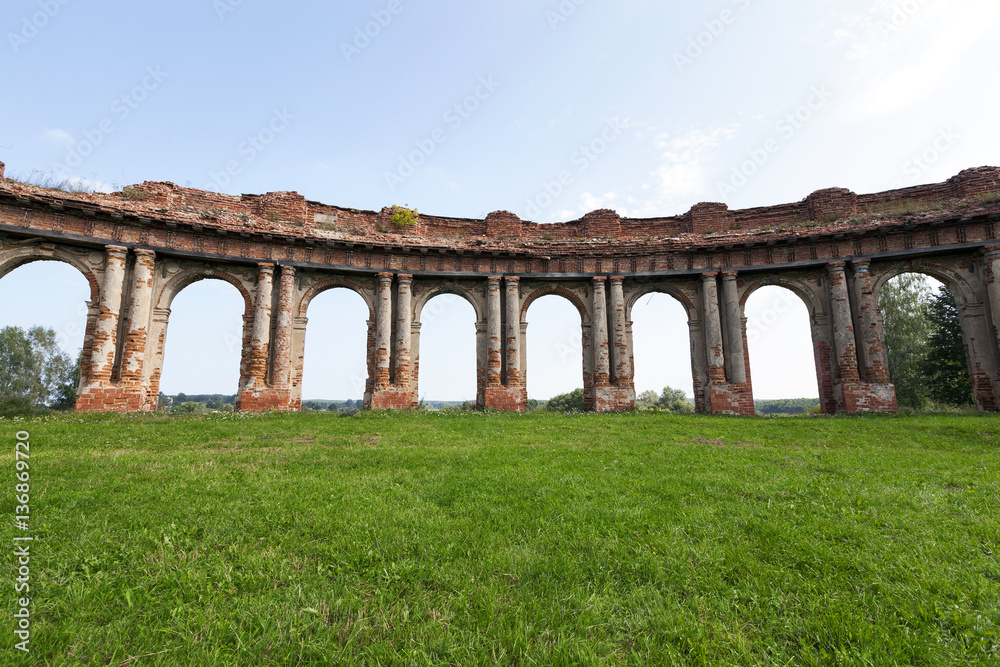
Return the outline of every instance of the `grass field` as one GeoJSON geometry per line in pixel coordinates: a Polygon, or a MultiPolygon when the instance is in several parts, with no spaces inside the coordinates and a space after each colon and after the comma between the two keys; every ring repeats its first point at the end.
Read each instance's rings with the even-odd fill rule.
{"type": "Polygon", "coordinates": [[[195,417],[66,415],[0,424],[4,551],[11,555],[14,535],[31,535],[31,653],[14,650],[16,558],[8,554],[0,664],[89,665],[425,664],[1000,665],[1000,417],[968,415],[753,419],[636,414],[616,415],[366,414],[350,418],[325,414],[195,417]],[[15,530],[15,433],[30,431],[30,531],[15,530]]]}

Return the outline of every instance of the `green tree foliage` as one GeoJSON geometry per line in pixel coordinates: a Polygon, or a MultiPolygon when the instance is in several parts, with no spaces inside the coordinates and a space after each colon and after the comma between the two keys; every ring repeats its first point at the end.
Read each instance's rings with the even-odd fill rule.
{"type": "Polygon", "coordinates": [[[680,413],[689,414],[694,412],[694,404],[688,400],[683,390],[665,387],[660,396],[659,407],[673,413],[680,413]]]}
{"type": "Polygon", "coordinates": [[[926,355],[922,361],[920,368],[925,378],[925,385],[928,396],[935,402],[951,405],[963,406],[972,404],[972,396],[958,310],[954,296],[948,290],[942,290],[931,298],[928,308],[928,318],[931,324],[931,332],[927,340],[926,355]]]}
{"type": "Polygon", "coordinates": [[[785,399],[759,400],[755,401],[755,407],[757,414],[777,415],[778,414],[800,414],[811,411],[816,410],[820,407],[820,402],[818,398],[802,398],[798,399],[785,399]]]}
{"type": "Polygon", "coordinates": [[[580,411],[584,411],[584,393],[581,387],[569,393],[555,396],[549,400],[546,408],[548,411],[559,412],[580,411]]]}
{"type": "Polygon", "coordinates": [[[649,390],[641,393],[636,397],[636,410],[657,410],[675,413],[689,414],[694,412],[694,404],[687,397],[683,390],[665,387],[659,396],[656,392],[649,390]]]}
{"type": "Polygon", "coordinates": [[[929,317],[929,307],[932,296],[932,290],[925,277],[919,274],[903,274],[885,283],[879,296],[879,305],[882,315],[887,348],[890,377],[896,388],[898,406],[918,409],[926,406],[929,397],[923,372],[923,361],[927,354],[928,340],[932,332],[933,325],[929,317]]]}
{"type": "Polygon", "coordinates": [[[51,329],[34,327],[26,331],[18,327],[7,326],[0,331],[0,401],[20,404],[34,408],[49,407],[72,407],[79,378],[79,359],[75,365],[70,357],[59,349],[55,332],[51,329]]]}

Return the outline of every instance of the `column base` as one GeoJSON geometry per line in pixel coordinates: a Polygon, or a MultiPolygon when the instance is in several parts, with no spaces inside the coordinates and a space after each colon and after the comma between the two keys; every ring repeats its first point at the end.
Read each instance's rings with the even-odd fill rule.
{"type": "Polygon", "coordinates": [[[243,390],[237,398],[235,410],[240,412],[255,413],[278,412],[290,412],[300,410],[301,406],[299,401],[293,400],[290,389],[279,389],[268,387],[243,390]]]}
{"type": "Polygon", "coordinates": [[[628,387],[609,386],[607,387],[594,387],[594,403],[593,410],[596,412],[622,412],[634,410],[636,405],[636,397],[634,388],[628,387]]]}
{"type": "Polygon", "coordinates": [[[151,412],[155,411],[157,405],[156,396],[151,401],[147,396],[147,391],[144,387],[103,384],[97,384],[84,387],[78,394],[75,405],[75,412],[105,413],[110,412],[128,413],[151,412]]]}
{"type": "Polygon", "coordinates": [[[756,412],[753,398],[752,387],[749,383],[716,383],[708,386],[708,410],[710,414],[718,414],[744,416],[755,416],[756,412]]]}
{"type": "Polygon", "coordinates": [[[520,413],[527,411],[527,392],[525,387],[514,387],[494,386],[496,387],[486,387],[483,407],[508,412],[520,413]]]}
{"type": "Polygon", "coordinates": [[[415,407],[413,392],[408,388],[392,386],[382,388],[378,388],[373,391],[364,408],[375,410],[409,410],[415,407]]]}
{"type": "Polygon", "coordinates": [[[879,384],[853,380],[834,382],[834,391],[838,405],[838,411],[849,414],[856,414],[870,412],[894,413],[898,410],[894,385],[890,383],[879,384]]]}

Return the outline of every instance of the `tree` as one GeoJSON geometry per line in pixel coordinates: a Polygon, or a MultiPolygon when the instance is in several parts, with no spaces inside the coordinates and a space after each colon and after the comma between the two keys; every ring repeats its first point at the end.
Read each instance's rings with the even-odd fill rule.
{"type": "Polygon", "coordinates": [[[954,296],[947,289],[942,289],[932,297],[928,307],[928,319],[931,324],[931,332],[927,340],[926,355],[922,361],[920,369],[925,377],[925,385],[927,393],[931,399],[939,403],[961,406],[972,404],[972,396],[958,310],[954,296]]]}
{"type": "Polygon", "coordinates": [[[650,410],[659,406],[659,395],[654,391],[648,390],[639,394],[636,399],[636,409],[641,410],[650,410]]]}
{"type": "Polygon", "coordinates": [[[581,387],[569,393],[555,396],[548,401],[546,410],[557,412],[580,411],[584,411],[584,393],[581,387]]]}
{"type": "Polygon", "coordinates": [[[35,407],[71,406],[75,399],[75,386],[79,378],[79,360],[74,364],[70,357],[59,349],[55,331],[36,326],[26,331],[18,327],[7,326],[0,331],[0,400],[20,402],[35,407]]]}
{"type": "Polygon", "coordinates": [[[55,402],[50,406],[56,410],[73,410],[76,404],[77,392],[81,376],[82,351],[81,351],[71,372],[57,388],[55,402]]]}
{"type": "Polygon", "coordinates": [[[922,370],[928,347],[928,342],[933,326],[929,317],[929,307],[932,297],[931,287],[924,276],[919,274],[903,274],[886,283],[879,296],[879,305],[882,315],[886,343],[890,377],[896,387],[897,403],[902,407],[923,408],[929,400],[928,391],[922,370]]]}
{"type": "Polygon", "coordinates": [[[678,413],[689,414],[694,412],[694,405],[688,400],[686,395],[683,390],[666,387],[662,391],[659,401],[659,407],[673,413],[678,413]]]}

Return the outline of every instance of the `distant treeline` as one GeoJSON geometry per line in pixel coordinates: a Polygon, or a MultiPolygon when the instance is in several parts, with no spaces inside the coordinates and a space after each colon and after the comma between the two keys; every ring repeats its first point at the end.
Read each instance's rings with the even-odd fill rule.
{"type": "MultiPolygon", "coordinates": [[[[187,394],[181,393],[173,396],[161,394],[160,408],[177,412],[227,411],[233,409],[237,395],[207,394],[187,394]]],[[[786,414],[800,414],[819,408],[819,398],[802,398],[798,399],[763,400],[754,401],[757,414],[771,415],[786,414]]],[[[528,411],[579,411],[583,409],[583,390],[579,389],[574,392],[554,397],[548,401],[528,400],[528,411]]],[[[336,412],[344,410],[360,410],[363,406],[362,398],[342,400],[307,400],[301,405],[304,411],[323,411],[336,412]]],[[[425,401],[420,404],[426,410],[476,410],[474,402],[450,401],[425,401]]],[[[671,406],[670,412],[693,412],[693,406],[671,406]]],[[[644,400],[640,402],[639,409],[649,409],[647,397],[643,396],[644,400]]],[[[676,392],[678,402],[682,399],[686,400],[680,392],[676,392]]],[[[653,392],[645,392],[654,398],[662,401],[660,397],[652,396],[653,392]]],[[[666,388],[664,397],[673,390],[666,388]]]]}
{"type": "Polygon", "coordinates": [[[755,408],[757,413],[766,415],[789,414],[801,414],[809,411],[818,409],[820,405],[819,398],[801,398],[797,399],[759,400],[755,400],[755,408]]]}

